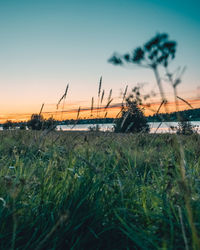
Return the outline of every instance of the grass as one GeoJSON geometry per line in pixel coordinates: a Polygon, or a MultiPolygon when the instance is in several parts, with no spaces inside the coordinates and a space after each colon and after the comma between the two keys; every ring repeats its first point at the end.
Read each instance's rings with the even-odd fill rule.
{"type": "Polygon", "coordinates": [[[189,136],[179,136],[184,149],[185,178],[183,182],[181,170],[182,158],[176,136],[167,134],[159,135],[133,135],[96,132],[52,132],[44,137],[41,131],[1,131],[0,137],[0,249],[185,249],[199,249],[199,241],[197,233],[200,229],[200,136],[196,134],[189,136]]]}

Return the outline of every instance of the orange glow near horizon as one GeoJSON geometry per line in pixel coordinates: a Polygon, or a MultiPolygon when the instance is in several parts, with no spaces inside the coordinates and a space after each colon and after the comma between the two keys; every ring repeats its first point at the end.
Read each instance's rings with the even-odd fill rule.
{"type": "MultiPolygon", "coordinates": [[[[90,119],[99,117],[100,118],[104,118],[106,114],[107,119],[108,118],[112,118],[116,117],[120,110],[120,103],[115,103],[117,104],[114,104],[105,111],[104,108],[99,109],[99,111],[95,108],[91,114],[91,109],[86,107],[80,109],[80,113],[79,114],[78,119],[90,119]]],[[[76,119],[78,114],[78,109],[76,109],[74,103],[69,110],[64,110],[52,111],[52,109],[43,112],[42,113],[45,119],[52,117],[57,120],[76,119]]],[[[31,113],[20,113],[6,114],[0,115],[0,123],[4,123],[5,121],[10,120],[14,122],[25,121],[29,120],[32,114],[32,113],[36,113],[38,112],[33,112],[31,113]]],[[[160,102],[156,102],[148,106],[149,105],[144,106],[144,112],[146,116],[152,115],[156,113],[160,105],[160,102]]],[[[196,108],[200,108],[200,99],[195,99],[197,100],[189,100],[190,105],[195,109],[196,108]]],[[[168,102],[166,106],[168,111],[168,112],[172,112],[176,111],[175,104],[174,102],[168,102]]],[[[178,108],[181,112],[181,110],[190,109],[190,107],[185,103],[181,101],[179,101],[179,106],[178,108]]],[[[164,105],[160,108],[160,113],[165,113],[166,111],[164,105]]],[[[52,108],[52,105],[50,105],[51,107],[52,108]]]]}

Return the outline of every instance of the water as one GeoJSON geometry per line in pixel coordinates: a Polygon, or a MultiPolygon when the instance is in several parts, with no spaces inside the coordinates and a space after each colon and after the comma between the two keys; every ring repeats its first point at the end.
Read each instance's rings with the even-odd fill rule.
{"type": "MultiPolygon", "coordinates": [[[[176,127],[178,126],[178,122],[163,122],[160,126],[160,122],[151,122],[149,123],[150,127],[150,133],[174,133],[176,132],[172,130],[171,127],[176,127]]],[[[195,129],[197,129],[199,134],[200,130],[200,121],[191,121],[192,126],[195,126],[195,129]]]]}
{"type": "Polygon", "coordinates": [[[100,129],[100,131],[113,131],[114,124],[113,123],[109,123],[107,124],[78,124],[74,126],[75,125],[59,125],[57,126],[57,130],[70,131],[89,131],[91,127],[92,128],[94,129],[97,125],[98,125],[100,129]]]}
{"type": "MultiPolygon", "coordinates": [[[[177,127],[179,123],[175,122],[163,122],[161,125],[160,122],[151,122],[149,123],[150,127],[150,133],[174,133],[174,131],[169,127],[177,127]]],[[[90,127],[95,128],[96,124],[79,124],[74,126],[72,125],[61,125],[57,126],[57,130],[70,131],[89,131],[89,129],[90,127]]],[[[114,124],[112,123],[108,123],[110,124],[98,124],[99,128],[100,126],[100,131],[113,131],[114,124]]],[[[191,123],[194,127],[195,125],[197,130],[198,129],[199,134],[200,132],[200,121],[192,121],[191,123]]]]}
{"type": "MultiPolygon", "coordinates": [[[[151,122],[149,123],[150,127],[150,133],[173,133],[176,131],[173,131],[170,127],[174,126],[175,127],[179,126],[177,122],[163,122],[161,125],[160,122],[151,122]]],[[[76,125],[58,125],[57,128],[58,132],[59,130],[66,131],[89,131],[89,129],[90,127],[95,128],[96,126],[96,124],[80,124],[76,125]]],[[[106,124],[98,124],[99,128],[100,126],[100,131],[108,131],[112,132],[114,129],[114,125],[113,123],[110,123],[106,124]]],[[[191,123],[194,127],[195,125],[198,132],[199,134],[200,132],[200,121],[192,121],[191,123]]],[[[2,130],[2,127],[0,127],[0,130],[2,130]]]]}

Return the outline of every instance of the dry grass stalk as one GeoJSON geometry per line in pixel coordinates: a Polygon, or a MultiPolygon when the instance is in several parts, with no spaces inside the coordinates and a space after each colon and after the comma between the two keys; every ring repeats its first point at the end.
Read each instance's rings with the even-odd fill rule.
{"type": "Polygon", "coordinates": [[[70,128],[72,129],[77,125],[79,117],[81,111],[81,107],[79,105],[79,108],[77,112],[77,115],[76,120],[72,127],[70,128]]]}
{"type": "Polygon", "coordinates": [[[106,105],[104,109],[105,112],[113,100],[112,98],[106,105]]]}
{"type": "Polygon", "coordinates": [[[100,98],[102,83],[102,75],[100,78],[98,92],[98,103],[97,112],[97,116],[98,118],[99,110],[99,106],[100,98]]]}
{"type": "Polygon", "coordinates": [[[94,97],[92,97],[91,106],[91,117],[93,112],[94,106],[94,97]]]}
{"type": "Polygon", "coordinates": [[[57,105],[57,110],[59,107],[60,102],[64,99],[65,100],[68,90],[69,86],[69,85],[68,83],[65,91],[65,92],[58,102],[57,105]]]}
{"type": "MultiPolygon", "coordinates": [[[[164,104],[168,103],[167,102],[166,100],[162,100],[162,101],[156,113],[157,116],[158,114],[159,113],[161,108],[163,105],[164,104]]],[[[159,124],[154,133],[155,135],[162,124],[163,122],[163,119],[159,124]]]]}
{"type": "Polygon", "coordinates": [[[100,78],[99,85],[98,94],[98,98],[99,98],[101,93],[102,79],[102,75],[100,78]]]}
{"type": "Polygon", "coordinates": [[[44,103],[43,103],[40,110],[39,115],[41,115],[44,105],[44,103]]]}
{"type": "Polygon", "coordinates": [[[156,113],[157,114],[158,114],[160,110],[164,103],[165,105],[166,101],[167,100],[162,100],[162,101],[156,113]]]}
{"type": "Polygon", "coordinates": [[[111,88],[109,94],[108,99],[108,103],[111,99],[112,95],[112,90],[111,88]]]}
{"type": "Polygon", "coordinates": [[[105,91],[103,90],[102,92],[100,104],[102,104],[104,96],[105,91]]]}
{"type": "Polygon", "coordinates": [[[185,103],[192,109],[193,109],[192,105],[187,101],[184,99],[178,96],[176,97],[185,103]]]}
{"type": "Polygon", "coordinates": [[[81,109],[80,105],[79,108],[77,112],[77,115],[76,120],[78,120],[80,113],[81,109]]]}
{"type": "Polygon", "coordinates": [[[125,90],[123,94],[122,105],[123,107],[123,103],[125,99],[127,93],[128,87],[128,86],[127,84],[125,90]]]}
{"type": "Polygon", "coordinates": [[[127,119],[130,112],[128,110],[124,116],[123,120],[121,124],[121,128],[122,128],[126,120],[127,119]]]}

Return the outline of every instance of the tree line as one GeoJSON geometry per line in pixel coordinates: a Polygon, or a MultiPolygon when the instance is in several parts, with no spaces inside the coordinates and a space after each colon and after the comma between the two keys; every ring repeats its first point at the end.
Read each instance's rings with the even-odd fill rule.
{"type": "Polygon", "coordinates": [[[25,129],[36,130],[42,130],[51,129],[55,129],[57,124],[57,121],[51,117],[49,119],[45,119],[42,114],[32,114],[30,120],[29,120],[26,122],[24,122],[16,123],[9,120],[2,124],[3,130],[15,129],[17,128],[21,130],[27,130],[25,129]]]}
{"type": "MultiPolygon", "coordinates": [[[[57,126],[55,125],[60,125],[60,124],[64,125],[85,124],[99,124],[116,123],[117,129],[118,131],[121,124],[123,115],[119,118],[110,118],[78,119],[80,120],[73,119],[69,119],[61,121],[58,121],[52,118],[46,119],[41,115],[37,114],[32,114],[31,118],[29,121],[25,122],[12,122],[11,120],[7,120],[6,122],[2,124],[3,129],[6,130],[11,129],[15,129],[17,128],[23,130],[27,129],[38,130],[42,130],[52,128],[57,126]]],[[[177,112],[167,113],[156,114],[149,116],[146,117],[146,122],[158,122],[165,121],[163,122],[172,121],[178,121],[177,117],[180,116],[182,121],[199,121],[200,119],[200,109],[191,109],[189,110],[185,110],[177,112]]],[[[129,98],[127,105],[133,105],[132,109],[138,109],[138,107],[136,103],[135,107],[129,98]]],[[[133,118],[130,117],[130,119],[127,119],[126,123],[130,124],[132,122],[133,118]]],[[[144,118],[141,114],[141,110],[137,110],[137,114],[141,116],[143,120],[144,118]]],[[[132,117],[133,115],[137,116],[133,112],[132,117]]],[[[125,113],[125,110],[122,112],[125,113]]]]}
{"type": "Polygon", "coordinates": [[[200,108],[196,108],[198,109],[192,109],[186,110],[175,112],[169,113],[155,114],[151,116],[148,117],[148,121],[151,122],[169,121],[178,121],[177,117],[181,117],[182,120],[187,121],[200,121],[200,108]]]}

